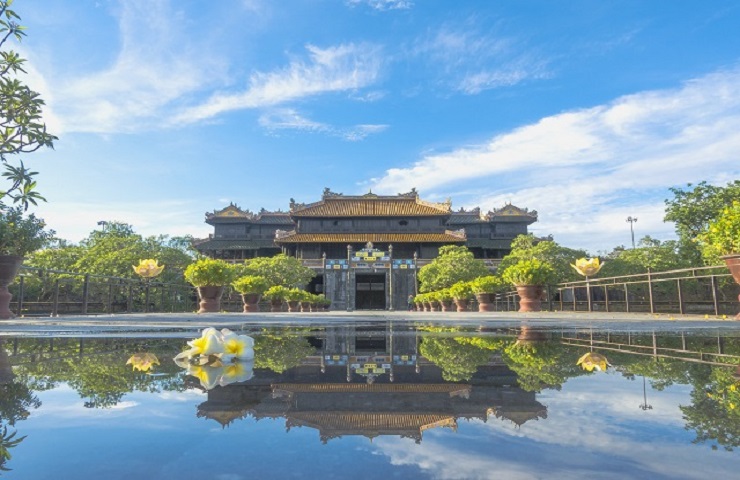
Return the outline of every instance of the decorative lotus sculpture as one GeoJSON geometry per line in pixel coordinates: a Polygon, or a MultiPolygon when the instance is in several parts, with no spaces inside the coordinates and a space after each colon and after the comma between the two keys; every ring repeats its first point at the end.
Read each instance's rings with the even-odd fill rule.
{"type": "Polygon", "coordinates": [[[602,371],[606,371],[608,366],[610,366],[606,357],[598,353],[589,352],[580,357],[576,364],[581,366],[585,370],[592,372],[593,370],[602,371]]]}
{"type": "Polygon", "coordinates": [[[154,365],[158,365],[160,364],[159,360],[155,354],[142,352],[143,353],[137,353],[131,356],[126,363],[126,365],[132,365],[133,370],[138,370],[143,372],[147,372],[152,369],[154,365]]]}
{"type": "Polygon", "coordinates": [[[159,266],[158,261],[154,259],[146,259],[144,260],[140,260],[139,266],[133,266],[134,271],[143,278],[150,279],[155,277],[162,273],[165,265],[159,266]]]}
{"type": "Polygon", "coordinates": [[[603,266],[598,257],[596,258],[581,258],[576,260],[575,263],[570,265],[580,274],[588,278],[589,277],[596,275],[603,266]]]}
{"type": "Polygon", "coordinates": [[[253,375],[254,341],[252,337],[237,334],[228,329],[217,330],[209,327],[203,330],[200,337],[187,342],[189,348],[174,357],[175,363],[179,366],[187,369],[187,374],[198,378],[203,388],[210,390],[217,385],[224,386],[230,383],[248,381],[253,375]]]}

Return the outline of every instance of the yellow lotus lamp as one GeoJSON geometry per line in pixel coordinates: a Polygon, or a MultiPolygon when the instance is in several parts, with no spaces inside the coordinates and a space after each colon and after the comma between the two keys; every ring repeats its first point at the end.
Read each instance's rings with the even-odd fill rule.
{"type": "Polygon", "coordinates": [[[599,258],[580,258],[575,261],[575,264],[570,265],[580,274],[587,278],[596,275],[603,266],[603,262],[601,264],[599,258]]]}
{"type": "Polygon", "coordinates": [[[146,259],[144,260],[140,260],[139,266],[133,266],[134,271],[143,278],[150,279],[155,277],[162,273],[165,265],[159,266],[157,260],[153,259],[146,259]]]}
{"type": "Polygon", "coordinates": [[[138,370],[143,372],[147,372],[152,369],[153,365],[159,365],[160,363],[156,355],[151,353],[143,353],[137,353],[131,356],[126,363],[126,365],[132,365],[133,370],[138,370]]]}
{"type": "Polygon", "coordinates": [[[607,358],[603,355],[593,352],[589,352],[580,357],[576,364],[581,366],[585,370],[592,372],[593,370],[602,371],[606,371],[609,365],[607,358]]]}

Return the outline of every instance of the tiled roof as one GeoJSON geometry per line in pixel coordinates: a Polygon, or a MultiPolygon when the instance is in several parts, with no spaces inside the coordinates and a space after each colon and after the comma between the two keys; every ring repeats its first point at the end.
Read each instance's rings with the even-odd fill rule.
{"type": "Polygon", "coordinates": [[[291,233],[275,239],[275,243],[365,243],[369,242],[380,243],[464,243],[465,239],[464,235],[456,234],[451,232],[445,233],[291,233]]]}
{"type": "Polygon", "coordinates": [[[236,221],[249,223],[272,224],[279,224],[284,225],[293,223],[288,212],[277,211],[275,212],[262,209],[256,214],[248,210],[243,210],[233,203],[228,206],[220,210],[216,210],[206,213],[206,222],[211,223],[214,221],[221,223],[225,221],[232,223],[236,221]]]}
{"type": "Polygon", "coordinates": [[[449,203],[434,203],[421,200],[416,196],[380,196],[372,194],[368,194],[361,196],[345,196],[341,195],[329,196],[324,196],[321,201],[309,204],[298,204],[292,203],[290,212],[293,217],[366,217],[393,216],[397,217],[404,216],[434,216],[449,215],[451,211],[449,203]]]}
{"type": "Polygon", "coordinates": [[[490,218],[511,217],[525,217],[536,220],[537,218],[537,211],[534,210],[530,211],[527,209],[522,209],[511,204],[508,204],[503,207],[499,209],[495,209],[489,212],[487,216],[490,218]]]}

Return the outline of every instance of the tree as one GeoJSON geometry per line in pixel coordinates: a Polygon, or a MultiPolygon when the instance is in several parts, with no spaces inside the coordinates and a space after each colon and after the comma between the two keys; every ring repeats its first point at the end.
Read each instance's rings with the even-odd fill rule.
{"type": "Polygon", "coordinates": [[[454,284],[463,281],[470,281],[482,276],[490,275],[490,273],[482,260],[475,259],[473,253],[463,246],[447,245],[439,249],[439,256],[419,270],[420,292],[430,292],[448,288],[454,284]]]}
{"type": "Polygon", "coordinates": [[[303,266],[300,259],[282,254],[279,254],[273,257],[260,257],[246,260],[244,265],[241,269],[240,275],[251,275],[265,277],[271,286],[297,287],[307,284],[315,274],[310,268],[303,266]]]}
{"type": "MultiPolygon", "coordinates": [[[[0,53],[0,161],[5,169],[4,176],[11,185],[0,191],[0,209],[5,209],[4,201],[10,200],[14,203],[22,205],[26,211],[31,203],[36,205],[38,201],[44,199],[35,191],[36,183],[34,178],[38,173],[28,169],[21,160],[17,165],[10,164],[8,157],[12,155],[34,152],[43,146],[53,148],[53,142],[58,138],[46,132],[46,127],[41,118],[44,102],[38,93],[32,90],[17,78],[19,73],[26,73],[23,67],[25,60],[11,49],[0,53]]],[[[25,35],[24,28],[15,21],[21,19],[10,7],[14,0],[0,0],[0,49],[10,37],[15,37],[19,42],[25,35]]]]}
{"type": "Polygon", "coordinates": [[[531,260],[535,259],[550,264],[555,270],[555,283],[582,279],[570,265],[577,259],[590,256],[586,251],[567,248],[562,246],[551,240],[538,240],[532,234],[517,236],[512,242],[512,249],[510,254],[504,257],[497,271],[502,274],[506,269],[522,260],[531,260]]]}
{"type": "Polygon", "coordinates": [[[701,255],[694,239],[701,233],[707,230],[709,223],[716,219],[725,208],[731,206],[733,201],[740,201],[740,180],[736,180],[723,187],[711,185],[704,180],[692,188],[692,184],[687,184],[686,190],[679,188],[670,188],[674,198],[665,200],[666,210],[664,221],[671,221],[675,223],[676,233],[679,238],[681,254],[695,265],[701,265],[701,255]]]}
{"type": "Polygon", "coordinates": [[[617,248],[608,254],[601,272],[604,277],[646,273],[648,268],[654,271],[663,271],[691,267],[691,262],[682,254],[679,242],[672,240],[662,242],[649,236],[646,236],[639,240],[637,247],[633,249],[617,248]]]}

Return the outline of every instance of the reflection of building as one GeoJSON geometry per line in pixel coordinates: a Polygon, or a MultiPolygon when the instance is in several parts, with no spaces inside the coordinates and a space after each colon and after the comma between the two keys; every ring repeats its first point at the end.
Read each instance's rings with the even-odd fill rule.
{"type": "Polygon", "coordinates": [[[412,438],[420,443],[424,431],[436,427],[457,428],[458,419],[478,419],[485,422],[491,417],[508,419],[519,426],[532,419],[546,418],[546,407],[536,401],[535,392],[526,392],[516,386],[516,375],[496,357],[480,368],[468,382],[456,383],[443,381],[441,369],[417,354],[419,338],[414,332],[391,332],[387,330],[359,331],[351,326],[327,330],[318,355],[308,357],[299,365],[280,374],[258,369],[250,382],[209,390],[207,401],[198,407],[198,415],[213,419],[224,425],[248,415],[258,418],[285,418],[287,428],[306,426],[318,430],[322,441],[349,435],[361,435],[369,438],[384,435],[412,438]]]}
{"type": "Polygon", "coordinates": [[[416,190],[393,196],[381,196],[370,193],[359,196],[346,196],[326,189],[319,201],[307,204],[291,201],[289,212],[261,212],[257,214],[242,210],[233,205],[206,215],[206,222],[214,226],[214,234],[208,239],[196,242],[195,246],[200,252],[213,257],[236,260],[271,255],[280,251],[302,259],[304,263],[317,271],[317,276],[310,286],[311,292],[324,292],[333,302],[333,309],[404,309],[408,295],[416,292],[416,270],[437,256],[442,245],[465,245],[479,258],[485,259],[492,269],[510,250],[512,241],[518,234],[526,234],[528,226],[537,220],[537,212],[508,205],[484,214],[479,209],[452,211],[450,202],[436,203],[421,200],[416,190]]]}

